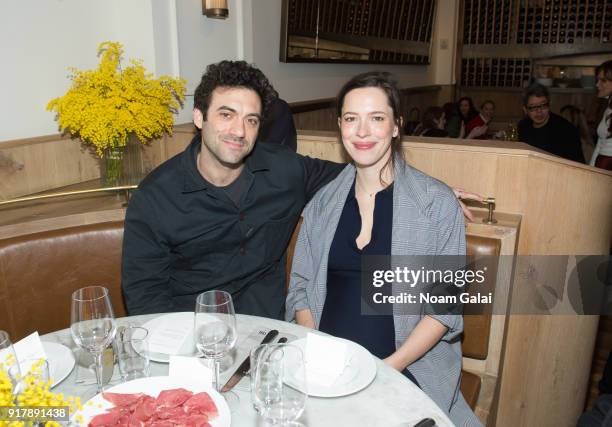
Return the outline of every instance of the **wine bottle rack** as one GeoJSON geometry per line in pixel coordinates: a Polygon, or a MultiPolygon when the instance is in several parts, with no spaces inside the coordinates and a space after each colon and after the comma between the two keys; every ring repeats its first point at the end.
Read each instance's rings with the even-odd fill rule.
{"type": "Polygon", "coordinates": [[[429,55],[436,5],[437,1],[427,0],[284,0],[286,9],[287,57],[291,56],[292,49],[297,45],[295,37],[300,37],[300,54],[314,58],[325,57],[323,50],[329,50],[327,56],[328,60],[334,53],[341,59],[347,57],[351,52],[342,52],[342,46],[355,46],[363,50],[366,62],[401,64],[429,63],[429,55]],[[307,44],[308,40],[314,40],[316,45],[309,50],[307,44]],[[321,39],[328,43],[320,44],[321,39]],[[332,54],[331,49],[338,50],[332,54]]]}
{"type": "Polygon", "coordinates": [[[463,37],[461,80],[462,86],[519,87],[531,76],[533,59],[538,58],[587,53],[612,52],[612,0],[463,0],[463,37]]]}

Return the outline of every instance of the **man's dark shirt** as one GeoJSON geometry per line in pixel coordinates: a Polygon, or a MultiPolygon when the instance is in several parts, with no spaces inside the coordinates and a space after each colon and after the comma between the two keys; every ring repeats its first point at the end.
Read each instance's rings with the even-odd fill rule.
{"type": "Polygon", "coordinates": [[[337,176],[344,165],[303,157],[280,145],[257,143],[245,163],[246,188],[237,207],[222,188],[215,187],[205,181],[197,169],[196,162],[201,143],[198,134],[184,152],[167,161],[146,177],[132,197],[126,214],[123,249],[122,286],[129,315],[149,313],[194,310],[197,295],[209,289],[223,289],[233,294],[236,312],[280,319],[284,309],[285,293],[285,249],[303,208],[317,190],[337,176]]]}
{"type": "Polygon", "coordinates": [[[580,138],[578,130],[569,122],[560,116],[550,112],[550,116],[547,124],[540,128],[535,128],[531,119],[527,116],[519,122],[518,127],[519,140],[540,149],[569,160],[585,163],[584,156],[582,151],[580,138]]]}

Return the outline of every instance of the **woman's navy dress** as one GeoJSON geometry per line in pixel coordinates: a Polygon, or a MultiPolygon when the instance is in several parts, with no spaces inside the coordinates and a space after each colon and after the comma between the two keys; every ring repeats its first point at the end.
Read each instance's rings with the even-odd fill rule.
{"type": "MultiPolygon", "coordinates": [[[[383,359],[391,355],[395,350],[395,337],[393,316],[389,315],[361,315],[361,255],[391,255],[393,204],[393,184],[377,193],[375,199],[371,240],[362,250],[358,248],[355,241],[361,230],[361,219],[358,203],[355,197],[355,183],[352,187],[347,197],[330,250],[328,262],[327,293],[319,328],[323,332],[353,341],[361,345],[378,358],[383,359]]],[[[402,372],[418,386],[416,379],[406,369],[402,372]]]]}

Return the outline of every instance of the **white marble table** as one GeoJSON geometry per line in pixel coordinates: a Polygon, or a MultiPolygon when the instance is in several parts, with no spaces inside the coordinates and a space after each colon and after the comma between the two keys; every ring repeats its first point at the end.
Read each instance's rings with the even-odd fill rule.
{"type": "MultiPolygon", "coordinates": [[[[380,359],[376,359],[377,375],[373,382],[363,390],[348,396],[333,398],[308,398],[305,412],[300,419],[306,426],[313,427],[368,426],[401,427],[411,427],[423,418],[433,418],[439,427],[454,426],[447,416],[419,388],[401,374],[383,363],[380,359]]],[[[299,338],[304,337],[309,330],[295,324],[263,318],[243,315],[238,315],[238,345],[239,353],[244,353],[248,349],[241,349],[240,344],[253,332],[260,328],[278,329],[281,337],[284,333],[293,335],[299,338]]],[[[232,415],[232,427],[260,426],[264,424],[252,408],[249,387],[249,378],[244,378],[234,389],[240,399],[240,406],[232,415]]],[[[75,384],[75,369],[71,374],[52,390],[87,399],[95,394],[95,385],[83,385],[75,384]]],[[[59,342],[71,348],[76,348],[67,329],[42,336],[43,341],[59,342]]],[[[159,315],[145,315],[119,319],[118,324],[133,324],[140,325],[159,315]]],[[[151,376],[167,375],[168,364],[151,362],[151,376]]],[[[221,380],[224,384],[242,360],[236,360],[233,366],[221,373],[221,380]]]]}

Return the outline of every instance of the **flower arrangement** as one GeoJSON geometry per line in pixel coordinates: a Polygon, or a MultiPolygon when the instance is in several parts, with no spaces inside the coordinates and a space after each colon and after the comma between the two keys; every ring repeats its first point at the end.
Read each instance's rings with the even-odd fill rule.
{"type": "Polygon", "coordinates": [[[107,41],[99,44],[98,55],[101,59],[97,69],[82,71],[71,67],[72,84],[66,95],[51,100],[47,106],[47,110],[55,112],[60,129],[81,139],[84,143],[93,145],[98,155],[103,158],[105,149],[125,146],[132,133],[144,144],[155,138],[161,137],[164,133],[172,134],[173,124],[173,113],[178,111],[184,100],[185,80],[168,76],[162,76],[157,79],[147,72],[141,61],[132,59],[129,66],[122,68],[123,47],[121,43],[107,41]]]}
{"type": "MultiPolygon", "coordinates": [[[[66,397],[61,393],[56,394],[50,391],[51,384],[51,380],[44,381],[40,378],[42,369],[42,359],[34,364],[31,368],[30,372],[22,378],[15,378],[23,382],[23,387],[17,397],[14,393],[13,384],[7,370],[11,364],[16,362],[8,358],[5,363],[0,363],[0,406],[4,406],[8,407],[15,406],[56,407],[68,407],[71,415],[75,413],[83,408],[79,397],[66,397]]],[[[22,427],[28,425],[38,425],[35,421],[26,422],[22,421],[4,421],[0,420],[0,427],[22,427]]],[[[54,421],[48,421],[43,424],[47,427],[61,427],[61,423],[54,421]]],[[[81,422],[78,418],[76,421],[81,422]]]]}

